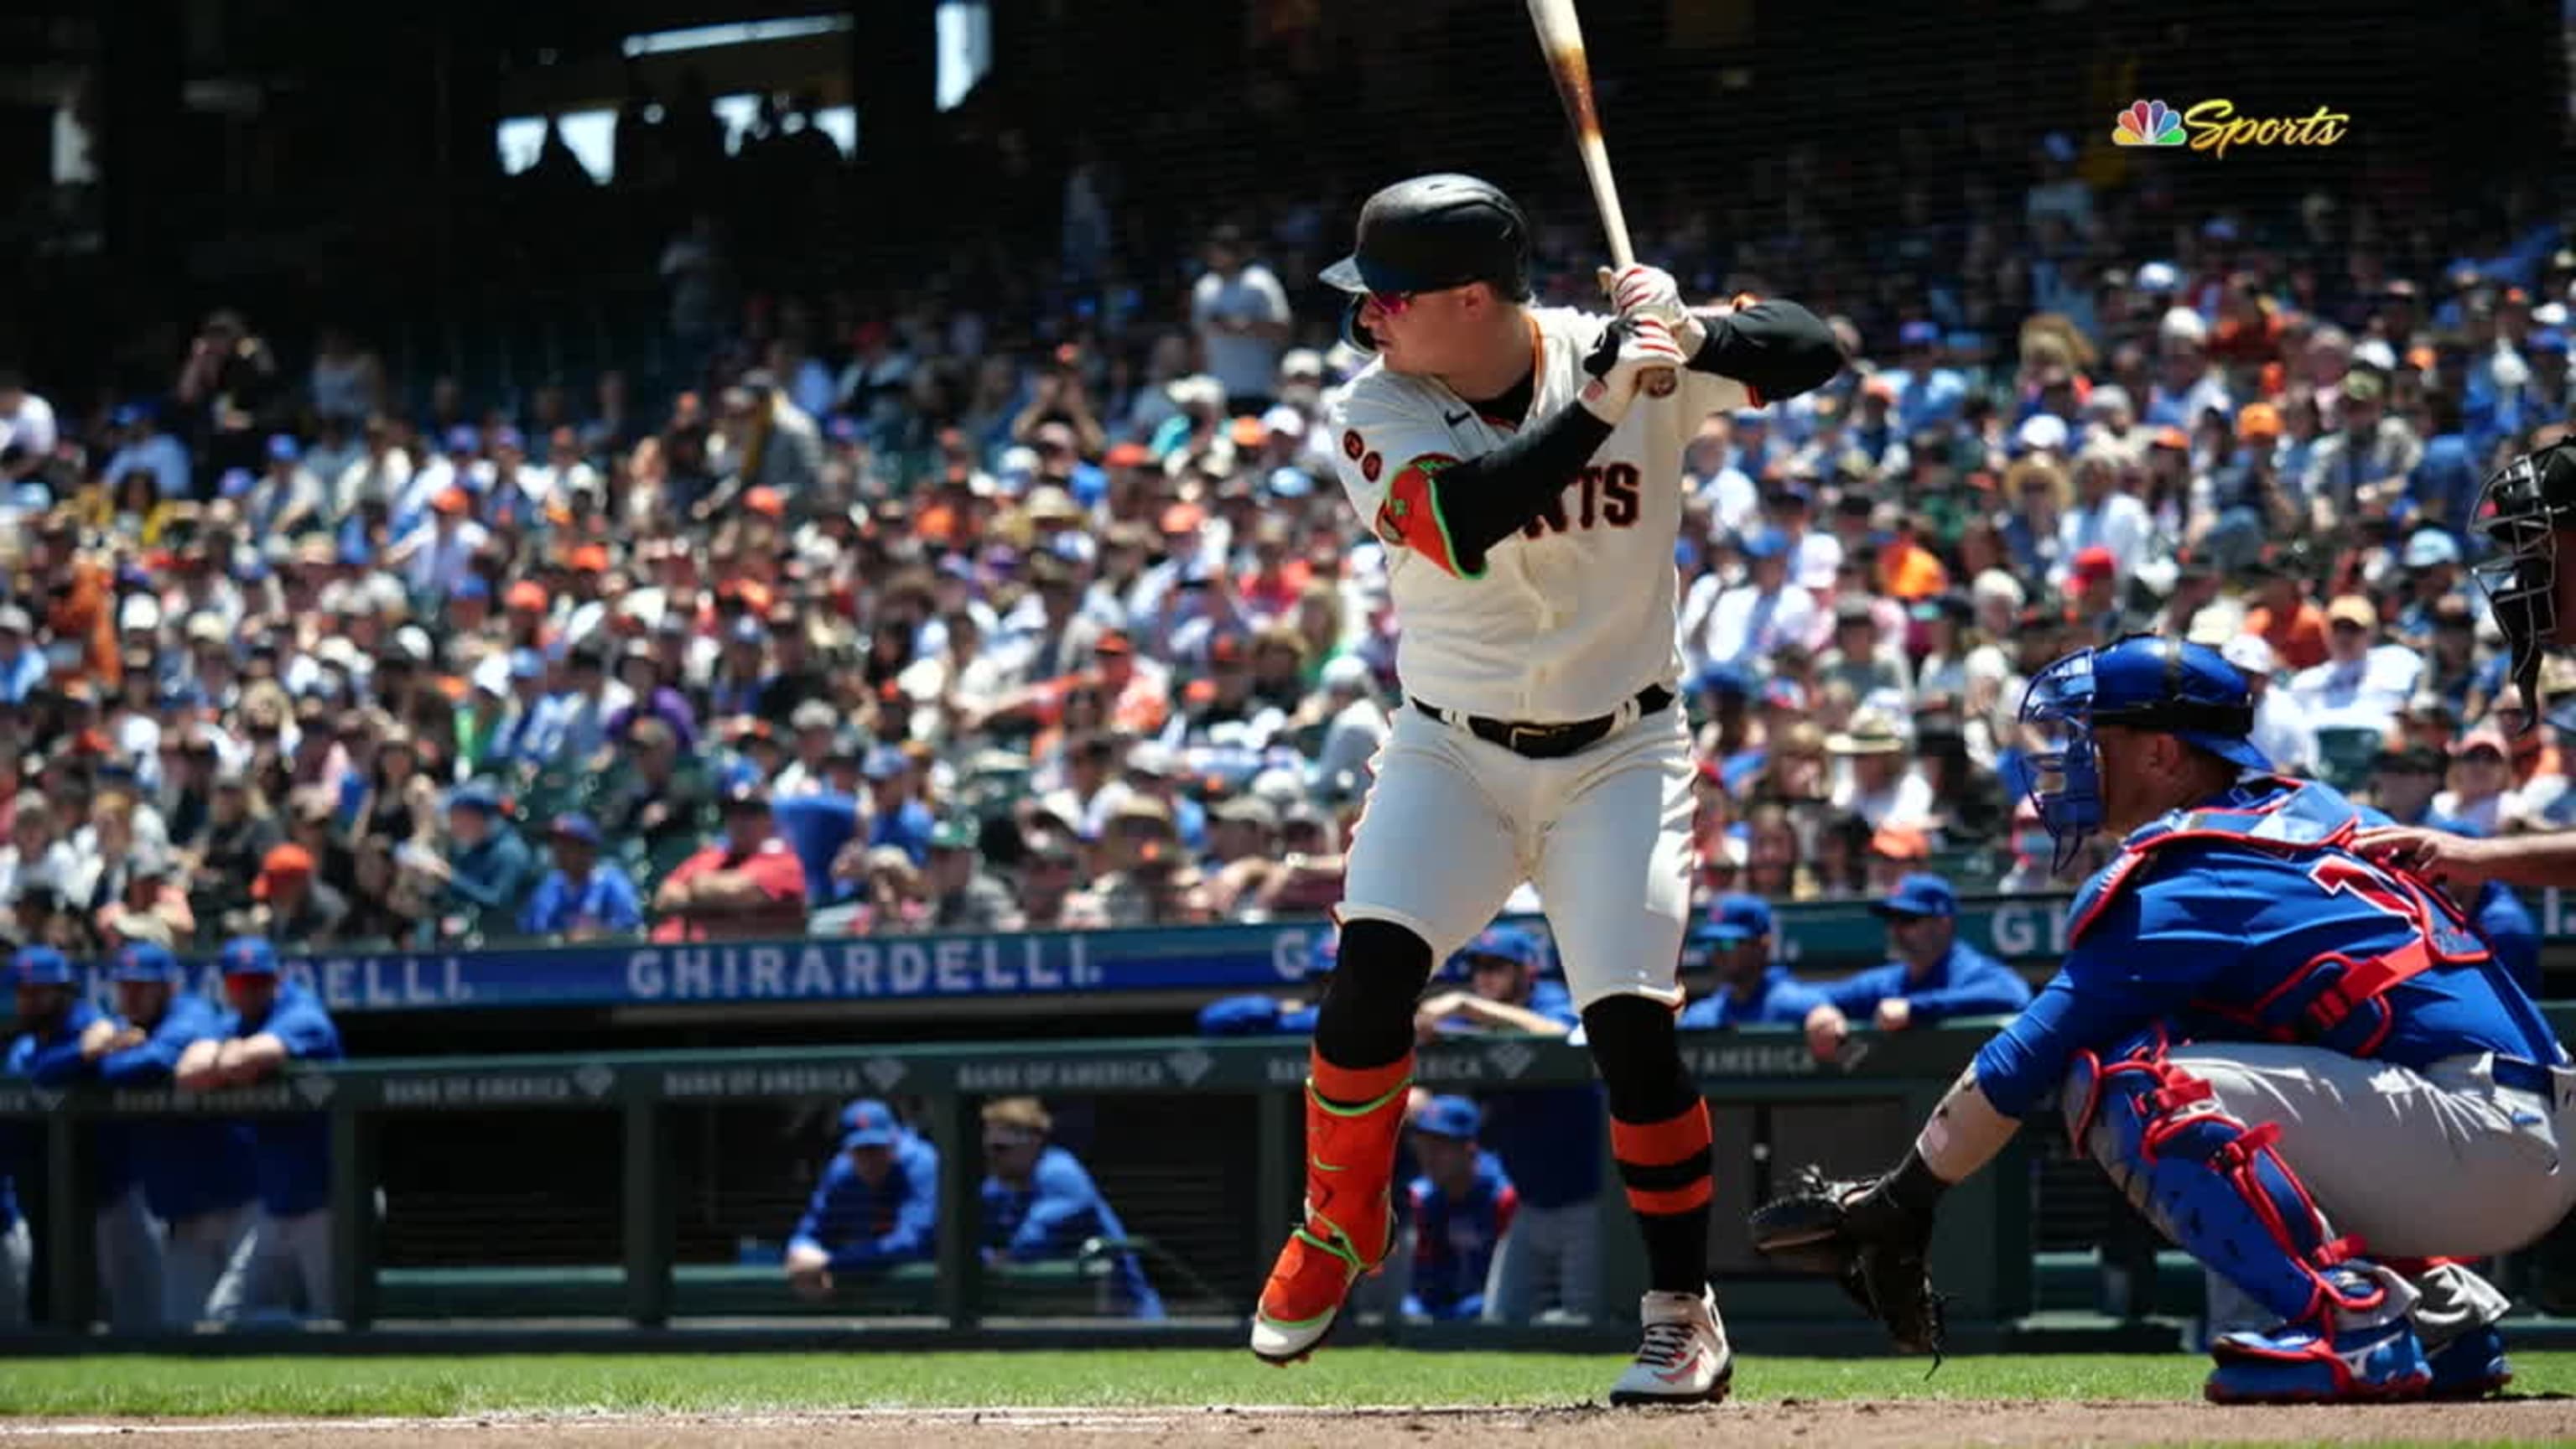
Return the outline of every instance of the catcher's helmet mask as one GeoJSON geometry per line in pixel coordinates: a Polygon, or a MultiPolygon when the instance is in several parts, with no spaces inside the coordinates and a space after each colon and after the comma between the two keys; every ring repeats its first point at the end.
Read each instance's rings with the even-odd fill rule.
{"type": "Polygon", "coordinates": [[[2511,650],[2510,676],[2522,692],[2529,709],[2522,728],[2528,730],[2546,708],[2538,690],[2541,660],[2554,641],[2559,624],[2556,595],[2558,531],[2576,527],[2576,434],[2516,458],[2488,478],[2482,487],[2476,517],[2495,550],[2471,567],[2511,650]]]}
{"type": "Polygon", "coordinates": [[[2032,680],[2019,713],[2020,720],[2058,733],[2060,747],[2031,757],[2030,801],[2053,842],[2051,875],[2063,873],[2104,821],[2101,766],[2094,731],[2105,724],[2165,733],[2244,770],[2270,770],[2271,764],[2247,737],[2255,720],[2250,688],[2242,674],[2212,649],[2167,636],[2132,634],[2102,648],[2078,650],[2046,666],[2032,680]]]}

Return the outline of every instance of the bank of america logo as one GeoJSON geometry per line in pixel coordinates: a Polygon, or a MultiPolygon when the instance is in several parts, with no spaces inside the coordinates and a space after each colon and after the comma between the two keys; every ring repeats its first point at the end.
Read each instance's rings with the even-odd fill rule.
{"type": "Polygon", "coordinates": [[[2160,100],[2137,100],[2116,117],[2113,141],[2120,146],[2180,146],[2186,144],[2180,115],[2160,100]]]}

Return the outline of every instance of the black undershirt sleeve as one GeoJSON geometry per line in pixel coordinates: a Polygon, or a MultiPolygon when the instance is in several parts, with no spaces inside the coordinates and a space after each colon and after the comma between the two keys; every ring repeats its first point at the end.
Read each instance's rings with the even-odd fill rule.
{"type": "Polygon", "coordinates": [[[1432,501],[1448,536],[1459,573],[1467,578],[1483,573],[1487,551],[1554,505],[1614,429],[1578,403],[1570,402],[1551,415],[1523,428],[1494,450],[1442,469],[1431,480],[1432,501]]]}
{"type": "Polygon", "coordinates": [[[1756,406],[1793,397],[1818,387],[1835,376],[1846,362],[1831,329],[1810,311],[1793,302],[1774,299],[1752,302],[1724,315],[1700,314],[1708,336],[1687,365],[1691,370],[1735,379],[1747,387],[1756,406]]]}
{"type": "MultiPolygon", "coordinates": [[[[1495,450],[1441,469],[1431,480],[1432,499],[1462,577],[1483,573],[1487,551],[1553,507],[1614,429],[1578,403],[1568,403],[1555,413],[1525,427],[1495,450]]],[[[1830,328],[1796,303],[1773,300],[1751,303],[1723,317],[1703,317],[1709,336],[1687,366],[1744,382],[1758,404],[1798,395],[1834,377],[1845,361],[1830,328]]]]}

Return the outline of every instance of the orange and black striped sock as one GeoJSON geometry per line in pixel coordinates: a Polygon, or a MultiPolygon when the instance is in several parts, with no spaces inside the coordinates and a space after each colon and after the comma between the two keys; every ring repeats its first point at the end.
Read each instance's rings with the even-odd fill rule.
{"type": "Polygon", "coordinates": [[[1637,1123],[1611,1119],[1612,1148],[1630,1205],[1637,1216],[1647,1251],[1652,1289],[1697,1295],[1706,1287],[1708,1220],[1712,1192],[1710,1119],[1705,1101],[1694,1097],[1688,1108],[1659,1122],[1637,1123]]]}

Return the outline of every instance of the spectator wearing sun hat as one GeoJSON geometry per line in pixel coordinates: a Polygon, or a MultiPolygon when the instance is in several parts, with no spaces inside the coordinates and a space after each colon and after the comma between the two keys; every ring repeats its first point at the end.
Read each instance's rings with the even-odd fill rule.
{"type": "Polygon", "coordinates": [[[521,911],[519,926],[525,935],[576,942],[641,933],[644,924],[641,903],[633,881],[618,863],[599,859],[603,839],[595,820],[579,811],[557,814],[548,829],[552,863],[521,911]]]}
{"type": "Polygon", "coordinates": [[[2422,679],[2422,659],[2411,649],[2392,643],[2380,643],[2381,627],[2378,606],[2368,597],[2349,593],[2333,600],[2326,609],[2328,657],[2325,662],[2294,674],[2289,687],[2317,729],[2346,727],[2386,734],[2422,679]]]}

